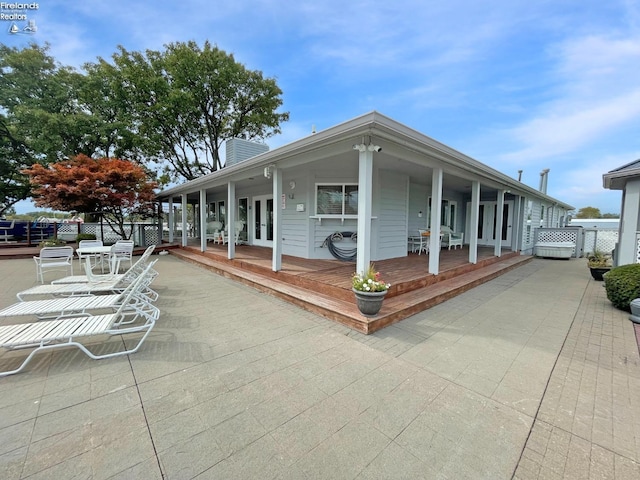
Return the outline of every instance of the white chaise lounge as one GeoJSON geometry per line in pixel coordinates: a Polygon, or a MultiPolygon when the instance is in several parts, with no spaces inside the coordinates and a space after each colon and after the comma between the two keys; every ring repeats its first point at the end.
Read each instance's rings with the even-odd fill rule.
{"type": "MultiPolygon", "coordinates": [[[[151,331],[159,316],[159,310],[150,304],[140,316],[136,310],[134,321],[128,318],[131,313],[132,302],[136,304],[135,289],[131,289],[126,297],[116,312],[107,314],[91,316],[67,317],[49,321],[0,326],[0,348],[12,350],[33,348],[33,349],[18,367],[0,372],[0,377],[18,373],[23,370],[32,358],[40,351],[76,346],[92,359],[102,359],[134,353],[138,350],[151,331]],[[129,334],[144,333],[138,342],[131,348],[115,352],[103,354],[94,354],[83,344],[78,340],[85,340],[91,337],[129,334]],[[135,325],[131,323],[138,320],[135,325]]],[[[3,364],[11,360],[3,358],[3,364]]]]}

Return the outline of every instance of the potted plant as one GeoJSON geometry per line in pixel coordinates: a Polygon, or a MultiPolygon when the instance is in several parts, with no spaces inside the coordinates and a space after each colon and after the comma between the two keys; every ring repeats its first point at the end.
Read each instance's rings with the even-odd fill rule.
{"type": "Polygon", "coordinates": [[[352,289],[355,295],[358,308],[364,316],[373,316],[377,315],[382,306],[383,301],[388,291],[390,285],[382,280],[380,273],[376,271],[374,265],[370,264],[367,270],[363,273],[355,273],[352,278],[352,289]]]}
{"type": "Polygon", "coordinates": [[[607,254],[598,250],[594,250],[593,252],[587,255],[588,266],[590,270],[592,276],[595,280],[602,281],[603,279],[603,275],[609,271],[612,267],[612,258],[611,254],[607,254]]]}

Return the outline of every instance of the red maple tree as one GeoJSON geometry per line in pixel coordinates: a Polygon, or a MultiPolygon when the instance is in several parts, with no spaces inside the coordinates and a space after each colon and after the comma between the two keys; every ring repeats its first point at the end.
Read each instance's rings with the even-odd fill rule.
{"type": "Polygon", "coordinates": [[[151,218],[156,214],[154,189],[159,185],[154,181],[150,180],[146,172],[140,165],[128,160],[113,158],[104,158],[94,159],[81,154],[66,160],[45,166],[37,164],[22,172],[30,176],[34,203],[38,206],[61,211],[99,214],[116,233],[126,239],[125,222],[134,218],[151,218]]]}

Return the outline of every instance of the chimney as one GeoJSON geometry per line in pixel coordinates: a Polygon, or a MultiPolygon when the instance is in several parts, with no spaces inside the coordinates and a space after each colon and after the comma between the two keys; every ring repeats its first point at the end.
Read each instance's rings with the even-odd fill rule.
{"type": "Polygon", "coordinates": [[[547,192],[547,184],[549,169],[545,169],[541,171],[540,176],[540,185],[539,189],[542,193],[546,194],[547,192]]]}
{"type": "Polygon", "coordinates": [[[521,182],[521,181],[523,170],[518,170],[518,181],[521,182]]]}

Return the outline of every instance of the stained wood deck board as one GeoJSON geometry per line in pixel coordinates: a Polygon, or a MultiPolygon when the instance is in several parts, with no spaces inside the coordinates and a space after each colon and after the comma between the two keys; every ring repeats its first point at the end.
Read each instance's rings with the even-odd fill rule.
{"type": "Polygon", "coordinates": [[[176,248],[170,252],[183,259],[203,266],[219,274],[285,300],[302,308],[366,334],[371,333],[431,307],[529,261],[532,257],[506,251],[501,258],[493,256],[493,249],[480,249],[478,265],[468,264],[468,250],[441,251],[442,272],[436,276],[427,273],[428,255],[410,255],[406,258],[376,262],[376,268],[384,273],[384,280],[393,284],[378,316],[374,318],[367,318],[360,314],[354,301],[350,278],[355,269],[355,264],[332,260],[306,260],[295,257],[283,256],[281,272],[271,271],[271,250],[257,247],[236,246],[236,259],[227,259],[227,249],[220,247],[201,252],[197,247],[176,248]]]}

